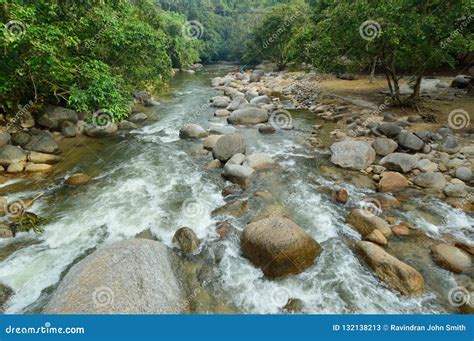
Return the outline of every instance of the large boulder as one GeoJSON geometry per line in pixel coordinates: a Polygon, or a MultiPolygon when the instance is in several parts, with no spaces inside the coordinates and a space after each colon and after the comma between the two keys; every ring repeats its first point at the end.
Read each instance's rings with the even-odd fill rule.
{"type": "Polygon", "coordinates": [[[196,124],[187,124],[182,128],[180,129],[179,134],[180,138],[183,139],[198,139],[203,138],[208,136],[208,134],[206,130],[200,126],[196,124]]]}
{"type": "Polygon", "coordinates": [[[179,265],[177,256],[169,249],[159,242],[142,239],[136,239],[114,243],[99,249],[72,267],[62,281],[44,310],[44,314],[171,314],[186,313],[188,309],[185,292],[183,288],[181,274],[176,271],[179,265]]]}
{"type": "Polygon", "coordinates": [[[427,173],[422,173],[417,176],[413,181],[415,184],[421,187],[426,188],[441,190],[446,186],[446,181],[443,174],[439,172],[425,172],[427,173]]]}
{"type": "Polygon", "coordinates": [[[455,136],[449,135],[444,138],[439,145],[439,150],[450,154],[454,154],[460,151],[461,147],[459,146],[457,138],[455,136]]]}
{"type": "Polygon", "coordinates": [[[455,88],[462,89],[468,88],[470,80],[470,77],[465,75],[457,75],[453,80],[451,84],[451,87],[455,88]]]}
{"type": "Polygon", "coordinates": [[[217,96],[212,99],[212,104],[210,104],[214,107],[221,108],[225,108],[229,106],[231,99],[225,96],[217,96]]]}
{"type": "Polygon", "coordinates": [[[268,96],[264,95],[262,96],[258,96],[254,98],[250,101],[250,104],[257,105],[266,104],[270,104],[270,100],[268,96]]]}
{"type": "Polygon", "coordinates": [[[345,140],[347,141],[338,142],[334,143],[331,147],[332,156],[331,158],[331,162],[341,167],[359,170],[363,170],[373,163],[375,158],[376,154],[374,150],[369,143],[361,141],[345,140]]]}
{"type": "Polygon", "coordinates": [[[27,158],[27,155],[25,151],[19,147],[8,145],[5,146],[1,148],[0,149],[0,165],[4,166],[8,166],[12,164],[22,163],[26,162],[27,158]]]}
{"type": "Polygon", "coordinates": [[[415,151],[419,151],[423,148],[424,144],[424,143],[419,137],[412,133],[407,131],[402,131],[398,136],[398,144],[402,147],[409,150],[415,151]]]}
{"type": "Polygon", "coordinates": [[[24,146],[26,150],[52,154],[57,153],[59,149],[59,146],[50,133],[45,131],[40,131],[32,136],[32,138],[28,144],[24,146]]]}
{"type": "Polygon", "coordinates": [[[267,110],[253,107],[248,107],[250,108],[240,109],[233,112],[231,114],[226,120],[231,124],[252,125],[260,123],[268,122],[268,114],[267,110]]]}
{"type": "Polygon", "coordinates": [[[262,269],[263,273],[268,277],[273,278],[280,278],[299,273],[303,271],[314,263],[315,259],[320,255],[321,251],[320,245],[298,225],[286,217],[272,215],[246,225],[241,237],[241,249],[244,256],[250,260],[253,264],[262,269]]]}
{"type": "Polygon", "coordinates": [[[244,155],[246,152],[246,144],[243,138],[238,134],[234,134],[230,135],[224,135],[217,141],[212,149],[213,157],[220,160],[220,161],[224,162],[228,160],[234,155],[239,153],[244,155]]]}
{"type": "Polygon", "coordinates": [[[386,138],[376,138],[372,144],[372,146],[374,149],[377,155],[384,156],[388,155],[392,153],[398,148],[398,144],[394,140],[386,138]]]}
{"type": "Polygon", "coordinates": [[[388,137],[396,137],[402,130],[402,128],[398,125],[393,123],[387,122],[383,123],[377,129],[384,135],[388,137]]]}
{"type": "Polygon", "coordinates": [[[253,168],[244,165],[230,164],[226,164],[223,169],[222,176],[226,179],[234,183],[238,184],[242,186],[247,186],[256,172],[253,168]]]}
{"type": "Polygon", "coordinates": [[[413,155],[402,153],[393,153],[386,156],[380,160],[380,165],[386,167],[387,169],[399,172],[406,173],[410,171],[417,166],[418,159],[413,155]]]}
{"type": "Polygon", "coordinates": [[[75,124],[78,122],[78,117],[77,113],[73,110],[57,106],[48,106],[45,111],[43,115],[39,118],[38,123],[43,126],[50,129],[60,129],[62,126],[62,122],[69,121],[75,124]]]}
{"type": "Polygon", "coordinates": [[[385,237],[391,236],[392,234],[391,230],[388,224],[381,218],[377,216],[369,211],[365,209],[353,209],[350,213],[346,218],[346,223],[350,224],[350,225],[364,237],[368,235],[376,229],[380,231],[385,237]]]}
{"type": "Polygon", "coordinates": [[[264,169],[269,168],[275,166],[276,162],[268,155],[263,153],[257,153],[250,155],[246,158],[245,163],[244,164],[256,170],[264,169]]]}
{"type": "Polygon", "coordinates": [[[446,244],[439,244],[432,247],[431,249],[434,260],[441,266],[450,271],[457,273],[472,271],[473,263],[472,258],[469,254],[462,250],[452,245],[446,244]]]}
{"type": "Polygon", "coordinates": [[[424,291],[424,279],[420,273],[410,266],[389,254],[380,247],[373,243],[366,241],[360,241],[356,243],[357,251],[370,268],[374,271],[378,278],[387,284],[388,286],[404,295],[408,295],[410,296],[422,294],[424,291]]]}
{"type": "Polygon", "coordinates": [[[397,172],[384,172],[381,179],[378,184],[378,190],[382,192],[396,192],[401,191],[408,187],[409,183],[407,179],[401,174],[397,172]]]}

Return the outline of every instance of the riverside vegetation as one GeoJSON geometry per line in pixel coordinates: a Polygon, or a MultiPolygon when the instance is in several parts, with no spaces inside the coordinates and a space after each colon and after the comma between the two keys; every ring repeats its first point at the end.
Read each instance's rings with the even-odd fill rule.
{"type": "Polygon", "coordinates": [[[3,23],[0,105],[2,124],[0,136],[1,191],[0,260],[0,310],[10,313],[358,313],[472,313],[474,292],[473,135],[471,120],[474,69],[468,60],[472,45],[472,18],[468,1],[416,3],[404,0],[385,3],[314,1],[88,1],[3,1],[0,13],[3,23]]]}

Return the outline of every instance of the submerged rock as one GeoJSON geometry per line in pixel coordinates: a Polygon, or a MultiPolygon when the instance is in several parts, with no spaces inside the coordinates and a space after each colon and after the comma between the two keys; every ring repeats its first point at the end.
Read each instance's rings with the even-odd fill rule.
{"type": "Polygon", "coordinates": [[[68,185],[73,186],[77,186],[85,184],[89,182],[92,178],[88,175],[80,173],[76,173],[78,174],[74,174],[69,177],[68,178],[65,183],[68,185]]]}
{"type": "Polygon", "coordinates": [[[331,147],[332,156],[331,158],[331,162],[339,166],[344,168],[348,168],[357,170],[361,170],[365,169],[372,164],[375,158],[376,154],[374,150],[369,143],[361,141],[345,140],[347,141],[338,142],[334,143],[331,147]]]}
{"type": "Polygon", "coordinates": [[[61,282],[43,312],[47,314],[172,314],[187,313],[189,309],[185,292],[182,286],[183,280],[180,272],[176,270],[179,260],[177,256],[162,243],[143,239],[134,239],[111,244],[99,249],[72,267],[61,282]]]}
{"type": "Polygon", "coordinates": [[[382,281],[386,283],[388,286],[404,295],[408,295],[410,296],[422,294],[424,291],[424,278],[420,273],[410,266],[384,251],[382,248],[373,243],[365,241],[360,241],[356,243],[357,251],[368,265],[382,281]]]}
{"type": "Polygon", "coordinates": [[[256,153],[251,155],[250,155],[245,159],[245,163],[244,164],[256,170],[267,169],[265,168],[270,168],[276,165],[276,163],[269,155],[262,153],[256,153]]]}
{"type": "Polygon", "coordinates": [[[244,256],[250,260],[253,264],[262,269],[263,273],[268,277],[273,278],[280,278],[299,273],[303,271],[314,263],[315,259],[321,254],[321,246],[299,226],[288,218],[274,215],[273,215],[249,224],[245,226],[241,239],[241,248],[244,256]]]}
{"type": "Polygon", "coordinates": [[[201,243],[195,233],[191,228],[187,227],[180,227],[175,233],[173,239],[173,243],[179,246],[180,250],[185,254],[193,254],[198,250],[201,243]]]}
{"type": "Polygon", "coordinates": [[[473,263],[472,258],[469,254],[458,248],[454,246],[447,244],[439,244],[431,248],[433,257],[438,264],[448,270],[457,273],[472,271],[473,263]]]}
{"type": "Polygon", "coordinates": [[[350,212],[345,221],[353,227],[364,237],[370,234],[375,229],[379,230],[383,235],[387,237],[392,234],[391,230],[387,223],[381,218],[373,214],[367,210],[361,209],[355,209],[350,212]]]}
{"type": "Polygon", "coordinates": [[[179,134],[180,138],[183,139],[197,139],[204,138],[208,136],[208,132],[203,128],[200,126],[196,124],[187,124],[182,128],[180,129],[179,134]]]}

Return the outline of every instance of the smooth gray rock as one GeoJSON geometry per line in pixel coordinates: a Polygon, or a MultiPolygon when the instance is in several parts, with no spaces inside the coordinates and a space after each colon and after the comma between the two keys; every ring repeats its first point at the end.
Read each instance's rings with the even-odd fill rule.
{"type": "Polygon", "coordinates": [[[331,158],[331,162],[341,167],[359,170],[363,170],[373,163],[376,155],[375,150],[371,147],[369,143],[363,141],[345,140],[347,141],[335,142],[331,147],[332,156],[331,158]]]}
{"type": "Polygon", "coordinates": [[[248,102],[245,98],[238,96],[239,97],[235,97],[227,107],[226,109],[230,111],[234,111],[239,109],[242,105],[247,104],[248,104],[248,102]]]}
{"type": "Polygon", "coordinates": [[[402,128],[398,125],[393,123],[387,122],[383,122],[378,128],[379,131],[383,134],[388,137],[396,137],[402,130],[402,128]]]}
{"type": "Polygon", "coordinates": [[[236,183],[240,185],[247,185],[252,178],[255,173],[255,170],[249,166],[232,164],[225,164],[222,175],[224,178],[232,182],[236,183]]]}
{"type": "Polygon", "coordinates": [[[253,125],[255,124],[267,122],[269,117],[268,116],[267,110],[263,109],[256,108],[250,107],[251,108],[240,109],[233,112],[231,114],[226,120],[231,124],[253,125]]]}
{"type": "Polygon", "coordinates": [[[388,155],[392,153],[398,148],[398,144],[394,140],[386,138],[376,138],[372,144],[372,146],[374,149],[377,155],[384,156],[388,155]]]}
{"type": "Polygon", "coordinates": [[[42,131],[32,136],[32,138],[28,144],[24,148],[27,150],[45,153],[53,154],[59,151],[59,146],[51,135],[48,132],[42,131]]]}
{"type": "Polygon", "coordinates": [[[179,265],[179,260],[173,252],[160,242],[142,239],[135,239],[114,243],[99,249],[72,267],[62,281],[44,310],[44,314],[172,314],[187,313],[189,309],[183,284],[182,275],[178,269],[179,265]]]}
{"type": "Polygon", "coordinates": [[[450,136],[446,136],[439,146],[439,150],[445,152],[452,154],[454,154],[460,151],[460,147],[458,143],[457,139],[455,136],[449,135],[450,136]]]}
{"type": "Polygon", "coordinates": [[[208,132],[203,128],[200,126],[196,124],[187,124],[182,128],[180,129],[179,134],[180,138],[183,139],[197,139],[204,138],[208,136],[208,132]]]}
{"type": "Polygon", "coordinates": [[[468,196],[468,188],[466,185],[462,184],[456,184],[448,183],[444,189],[444,193],[449,197],[458,198],[464,198],[468,196]]]}
{"type": "Polygon", "coordinates": [[[442,173],[436,172],[425,172],[427,173],[422,173],[415,177],[414,182],[417,185],[421,187],[426,188],[441,190],[446,186],[446,181],[442,173]]]}
{"type": "Polygon", "coordinates": [[[255,82],[260,82],[260,81],[264,74],[264,71],[262,70],[257,70],[253,71],[249,79],[250,83],[255,82]]]}
{"type": "Polygon", "coordinates": [[[5,166],[10,166],[8,165],[19,163],[26,162],[27,158],[27,154],[24,150],[19,147],[15,146],[8,145],[1,148],[0,149],[0,165],[5,166]]]}
{"type": "Polygon", "coordinates": [[[386,156],[380,160],[380,165],[386,167],[387,169],[399,172],[406,173],[416,167],[418,161],[416,157],[412,155],[403,153],[393,153],[386,156]]]}
{"type": "Polygon", "coordinates": [[[398,135],[398,143],[401,147],[414,151],[418,151],[422,149],[424,145],[424,142],[418,137],[414,134],[405,130],[398,135]]]}
{"type": "Polygon", "coordinates": [[[136,123],[142,122],[147,120],[148,118],[146,114],[144,113],[138,113],[131,115],[128,120],[131,122],[136,123]]]}
{"type": "Polygon", "coordinates": [[[69,121],[75,124],[78,122],[78,115],[74,110],[68,109],[62,107],[54,106],[48,106],[45,111],[43,115],[39,118],[38,123],[43,126],[50,129],[57,129],[61,128],[63,121],[69,121]]]}
{"type": "Polygon", "coordinates": [[[231,135],[225,135],[218,140],[214,146],[212,150],[213,156],[215,159],[219,159],[220,161],[225,162],[230,159],[236,154],[246,154],[246,144],[242,137],[238,134],[233,134],[231,135]]]}
{"type": "Polygon", "coordinates": [[[84,134],[90,137],[110,137],[115,135],[118,130],[118,126],[115,124],[108,124],[104,126],[99,126],[91,124],[85,124],[84,127],[84,134]]]}
{"type": "Polygon", "coordinates": [[[12,139],[11,135],[7,132],[1,132],[0,135],[0,148],[5,146],[6,145],[10,144],[12,139]]]}
{"type": "Polygon", "coordinates": [[[265,95],[261,95],[263,96],[258,96],[254,98],[250,101],[250,104],[258,105],[263,104],[268,104],[270,103],[270,99],[265,95]]]}
{"type": "Polygon", "coordinates": [[[133,130],[138,128],[136,124],[132,122],[125,120],[124,120],[120,122],[118,128],[120,130],[133,130]]]}
{"type": "Polygon", "coordinates": [[[14,145],[23,147],[25,146],[31,141],[32,137],[29,133],[25,131],[19,130],[12,135],[11,142],[14,145]]]}
{"type": "Polygon", "coordinates": [[[455,177],[463,181],[469,182],[472,178],[472,172],[471,168],[467,167],[460,167],[456,169],[455,173],[455,177]]]}
{"type": "Polygon", "coordinates": [[[238,133],[238,129],[232,126],[224,126],[215,124],[211,124],[209,129],[209,133],[211,134],[220,135],[229,135],[238,133]]]}

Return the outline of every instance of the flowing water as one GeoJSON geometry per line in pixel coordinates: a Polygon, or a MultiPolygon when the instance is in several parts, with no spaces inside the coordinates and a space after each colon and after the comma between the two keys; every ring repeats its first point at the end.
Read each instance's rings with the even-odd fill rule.
{"type": "MultiPolygon", "coordinates": [[[[148,229],[159,239],[170,246],[174,231],[180,226],[190,226],[205,243],[211,245],[216,238],[215,221],[228,218],[240,231],[256,212],[252,210],[241,218],[223,217],[213,218],[210,212],[226,203],[221,193],[224,183],[218,170],[204,172],[203,167],[210,157],[193,157],[193,151],[202,148],[201,141],[184,141],[179,139],[178,131],[185,123],[196,123],[208,128],[209,124],[224,124],[225,120],[218,120],[212,117],[213,110],[207,106],[209,99],[219,93],[210,87],[210,79],[227,71],[228,67],[214,66],[195,76],[179,75],[174,79],[170,91],[160,99],[162,104],[158,109],[148,109],[148,113],[157,115],[158,119],[127,135],[111,139],[82,141],[69,151],[64,162],[76,165],[70,170],[58,164],[56,173],[46,180],[26,180],[4,184],[1,190],[11,199],[32,197],[41,191],[45,196],[34,204],[32,211],[48,219],[44,233],[40,235],[21,233],[14,239],[0,241],[0,281],[13,289],[15,293],[7,304],[7,313],[39,312],[64,274],[73,264],[100,245],[131,238],[148,229]],[[97,175],[93,182],[75,189],[63,185],[63,178],[78,171],[97,175]]],[[[394,241],[392,249],[399,258],[415,266],[425,277],[427,290],[424,295],[414,298],[403,297],[386,288],[358,259],[347,245],[346,240],[360,238],[344,221],[348,209],[333,203],[320,189],[325,186],[334,187],[334,180],[317,172],[320,166],[328,163],[328,154],[315,154],[304,145],[304,136],[315,122],[311,114],[295,112],[293,116],[294,130],[283,130],[271,135],[262,135],[254,128],[239,128],[251,152],[266,152],[279,162],[279,170],[262,173],[244,196],[251,197],[254,190],[269,190],[291,217],[321,244],[323,251],[318,261],[303,273],[284,280],[274,281],[265,279],[261,272],[240,255],[238,238],[231,238],[224,242],[225,250],[216,270],[217,283],[229,303],[242,313],[278,313],[290,297],[304,301],[303,313],[425,313],[454,311],[447,301],[447,292],[457,284],[452,274],[435,266],[426,253],[417,250],[418,245],[394,241]]],[[[473,244],[473,219],[462,211],[453,209],[439,201],[416,198],[410,201],[411,206],[396,213],[399,217],[412,222],[435,238],[448,233],[473,244]]],[[[345,183],[351,195],[352,206],[373,190],[345,183]]]]}

